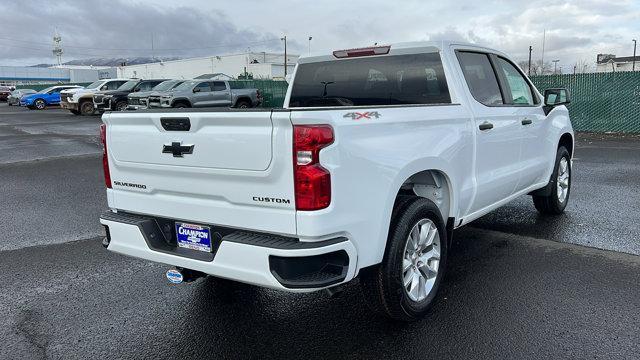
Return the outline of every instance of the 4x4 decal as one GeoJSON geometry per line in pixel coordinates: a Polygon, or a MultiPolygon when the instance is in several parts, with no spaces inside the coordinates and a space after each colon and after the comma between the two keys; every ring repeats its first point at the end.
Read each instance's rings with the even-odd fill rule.
{"type": "Polygon", "coordinates": [[[373,118],[374,116],[377,120],[381,115],[376,111],[372,111],[374,112],[353,112],[347,113],[342,117],[347,118],[351,118],[352,120],[369,119],[373,118]]]}

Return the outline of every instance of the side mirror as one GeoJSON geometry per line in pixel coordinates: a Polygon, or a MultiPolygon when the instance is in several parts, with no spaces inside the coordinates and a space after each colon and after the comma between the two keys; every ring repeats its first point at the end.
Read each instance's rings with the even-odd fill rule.
{"type": "Polygon", "coordinates": [[[569,104],[571,102],[570,95],[569,91],[565,88],[553,88],[551,89],[546,89],[544,92],[544,108],[545,114],[548,114],[553,108],[557,106],[569,104]]]}
{"type": "Polygon", "coordinates": [[[108,90],[106,89],[108,88],[107,85],[103,85],[100,89],[100,91],[108,90]]]}
{"type": "Polygon", "coordinates": [[[201,89],[199,88],[194,88],[193,91],[193,93],[196,93],[201,92],[201,89]]]}

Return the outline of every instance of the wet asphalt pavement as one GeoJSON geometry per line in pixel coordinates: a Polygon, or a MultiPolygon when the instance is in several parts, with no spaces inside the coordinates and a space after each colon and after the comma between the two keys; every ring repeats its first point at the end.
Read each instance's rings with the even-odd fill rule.
{"type": "Polygon", "coordinates": [[[455,232],[454,252],[436,305],[425,320],[410,324],[390,323],[373,317],[362,302],[356,282],[347,286],[340,297],[329,299],[324,293],[290,294],[203,279],[188,285],[169,285],[163,275],[167,267],[106,252],[100,244],[101,229],[96,218],[106,205],[97,140],[98,117],[75,117],[57,109],[38,112],[0,106],[0,270],[0,359],[60,358],[69,359],[106,358],[130,359],[149,358],[430,358],[614,358],[639,359],[640,350],[640,202],[640,138],[583,135],[577,145],[571,201],[566,214],[552,219],[539,217],[527,196],[455,232]]]}

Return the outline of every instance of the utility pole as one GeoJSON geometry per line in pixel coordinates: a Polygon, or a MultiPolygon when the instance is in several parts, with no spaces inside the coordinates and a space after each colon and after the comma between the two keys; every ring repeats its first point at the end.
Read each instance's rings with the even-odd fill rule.
{"type": "Polygon", "coordinates": [[[528,76],[531,76],[531,64],[532,50],[532,46],[529,46],[529,51],[528,68],[528,76]]]}
{"type": "Polygon", "coordinates": [[[636,53],[636,47],[637,43],[636,39],[631,40],[634,42],[633,60],[632,61],[632,71],[635,71],[636,53]]]}
{"type": "Polygon", "coordinates": [[[546,29],[544,29],[543,34],[542,54],[541,57],[541,65],[542,69],[541,70],[541,74],[544,75],[544,54],[545,50],[546,34],[546,29]]]}
{"type": "Polygon", "coordinates": [[[155,60],[154,43],[154,37],[152,32],[151,34],[151,47],[152,57],[152,61],[155,60]]]}
{"type": "Polygon", "coordinates": [[[283,41],[284,41],[284,75],[286,79],[287,73],[287,39],[286,35],[280,39],[283,41]]]}
{"type": "Polygon", "coordinates": [[[557,60],[552,60],[552,61],[554,64],[554,75],[556,74],[557,70],[557,64],[559,61],[559,59],[555,59],[557,60]]]}
{"type": "Polygon", "coordinates": [[[308,52],[310,55],[311,48],[311,44],[312,36],[309,36],[308,39],[308,52]]]}

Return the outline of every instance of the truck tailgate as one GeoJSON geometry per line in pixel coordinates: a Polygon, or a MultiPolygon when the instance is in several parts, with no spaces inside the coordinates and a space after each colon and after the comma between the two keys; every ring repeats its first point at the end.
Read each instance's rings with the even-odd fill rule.
{"type": "Polygon", "coordinates": [[[292,128],[288,111],[242,111],[171,112],[129,112],[104,114],[103,121],[107,126],[107,151],[113,188],[108,191],[109,206],[115,209],[202,223],[295,235],[295,210],[292,157],[292,128]]]}

